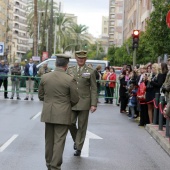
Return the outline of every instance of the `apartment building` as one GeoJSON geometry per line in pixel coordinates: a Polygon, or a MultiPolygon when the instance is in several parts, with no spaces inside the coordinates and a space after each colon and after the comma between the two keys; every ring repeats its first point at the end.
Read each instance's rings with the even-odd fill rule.
{"type": "Polygon", "coordinates": [[[18,59],[21,60],[23,55],[29,50],[28,43],[27,23],[26,13],[27,1],[28,0],[13,0],[13,25],[12,32],[13,30],[12,42],[13,44],[11,52],[14,59],[18,59]]]}
{"type": "Polygon", "coordinates": [[[121,47],[123,44],[123,19],[124,11],[123,7],[124,3],[123,0],[115,0],[115,22],[114,37],[114,45],[117,47],[121,47]]]}
{"type": "Polygon", "coordinates": [[[7,11],[7,33],[6,42],[7,56],[8,60],[10,63],[13,62],[12,51],[13,43],[12,43],[13,27],[13,7],[14,3],[13,5],[13,0],[8,0],[7,11]]]}
{"type": "Polygon", "coordinates": [[[108,33],[109,29],[109,24],[108,26],[109,21],[109,17],[107,16],[102,16],[102,32],[101,30],[102,33],[99,39],[98,38],[98,43],[99,41],[101,45],[105,52],[106,53],[107,53],[109,45],[108,43],[109,37],[109,31],[108,33]]]}
{"type": "MultiPolygon", "coordinates": [[[[3,42],[5,46],[5,50],[4,50],[6,53],[6,37],[7,23],[7,3],[8,5],[7,0],[0,0],[0,42],[3,42]]],[[[2,59],[2,56],[0,56],[0,59],[2,59]]]]}
{"type": "Polygon", "coordinates": [[[152,13],[153,8],[152,4],[152,0],[127,0],[125,1],[124,2],[124,36],[124,40],[129,39],[127,38],[131,37],[132,33],[134,29],[139,29],[141,31],[145,31],[146,25],[149,18],[151,11],[152,13]]]}
{"type": "Polygon", "coordinates": [[[108,43],[109,41],[109,46],[114,45],[114,39],[115,25],[115,0],[109,0],[109,24],[108,22],[109,28],[108,30],[109,34],[109,40],[108,43]]]}

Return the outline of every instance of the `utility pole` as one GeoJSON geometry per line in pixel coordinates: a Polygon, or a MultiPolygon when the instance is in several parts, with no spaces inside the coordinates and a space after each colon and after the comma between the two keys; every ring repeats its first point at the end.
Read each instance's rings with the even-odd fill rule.
{"type": "Polygon", "coordinates": [[[52,42],[53,38],[53,0],[51,0],[51,8],[50,21],[49,34],[49,44],[48,49],[49,57],[53,56],[52,55],[52,44],[53,40],[52,42]]]}

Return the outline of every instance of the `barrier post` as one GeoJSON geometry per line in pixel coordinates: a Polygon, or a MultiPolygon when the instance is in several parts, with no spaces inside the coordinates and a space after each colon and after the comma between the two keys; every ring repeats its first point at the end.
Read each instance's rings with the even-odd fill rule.
{"type": "Polygon", "coordinates": [[[160,103],[159,116],[159,130],[163,131],[161,130],[163,130],[163,116],[162,112],[164,107],[165,101],[165,97],[164,96],[160,96],[160,103]]]}
{"type": "Polygon", "coordinates": [[[153,124],[157,124],[159,112],[159,107],[158,109],[159,103],[159,93],[156,93],[155,96],[154,111],[154,115],[153,124]],[[155,105],[156,105],[156,106],[155,107],[155,105]]]}
{"type": "Polygon", "coordinates": [[[167,118],[166,121],[166,137],[170,137],[170,122],[167,118]]]}

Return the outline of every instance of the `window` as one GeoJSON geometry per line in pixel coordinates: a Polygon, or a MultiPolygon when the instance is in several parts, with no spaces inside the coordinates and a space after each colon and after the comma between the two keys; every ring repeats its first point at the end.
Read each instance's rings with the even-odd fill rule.
{"type": "Polygon", "coordinates": [[[117,26],[122,26],[123,25],[123,21],[121,20],[117,20],[117,26]]]}
{"type": "Polygon", "coordinates": [[[119,12],[122,13],[123,13],[123,7],[119,7],[119,12]]]}
{"type": "Polygon", "coordinates": [[[104,28],[104,32],[106,35],[107,32],[107,28],[104,28]]]}
{"type": "Polygon", "coordinates": [[[114,24],[113,20],[111,23],[110,21],[110,25],[113,26],[114,24]]]}

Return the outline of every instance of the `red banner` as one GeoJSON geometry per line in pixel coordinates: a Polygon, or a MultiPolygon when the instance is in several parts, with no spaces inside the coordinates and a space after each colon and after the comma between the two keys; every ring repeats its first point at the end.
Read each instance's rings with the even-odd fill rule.
{"type": "Polygon", "coordinates": [[[43,52],[42,57],[42,61],[46,60],[47,58],[48,60],[48,52],[43,52]]]}

